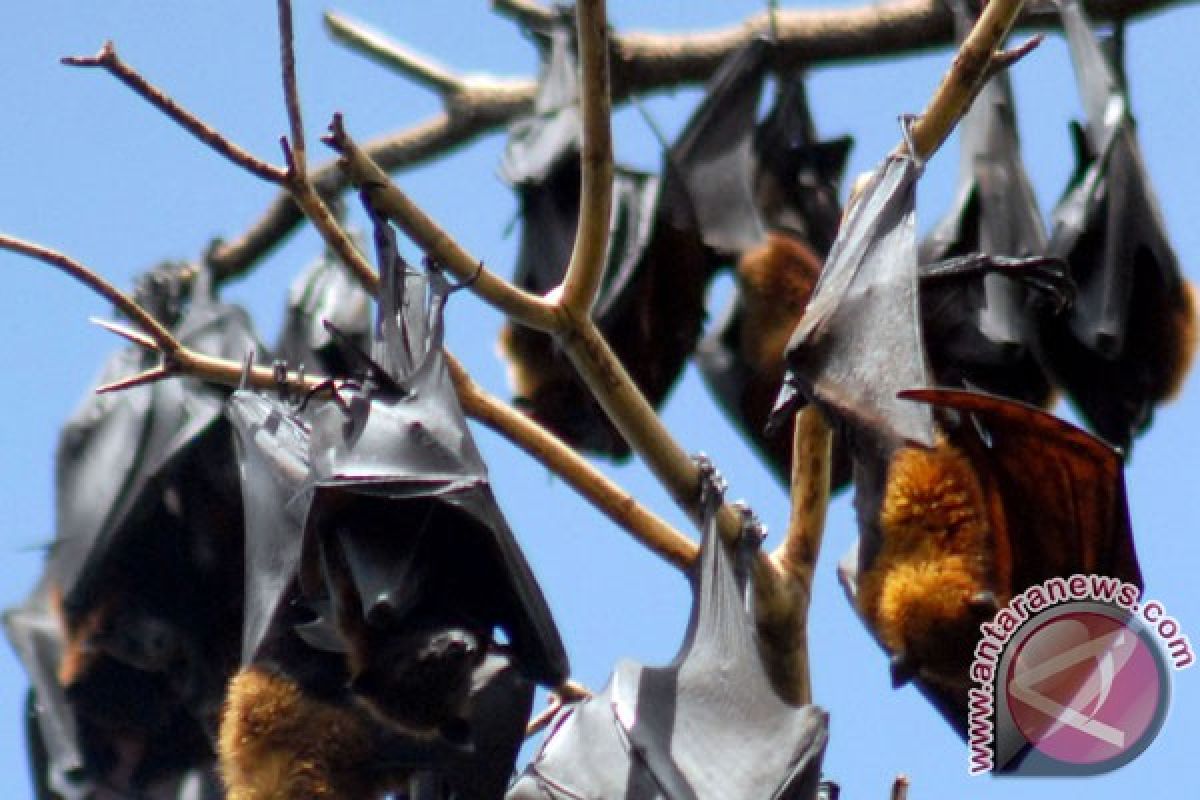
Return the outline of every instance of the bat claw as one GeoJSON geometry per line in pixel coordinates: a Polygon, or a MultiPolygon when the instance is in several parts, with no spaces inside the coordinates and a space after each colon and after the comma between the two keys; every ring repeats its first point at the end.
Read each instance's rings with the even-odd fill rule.
{"type": "Polygon", "coordinates": [[[756,546],[760,546],[767,536],[767,528],[745,501],[739,500],[733,504],[734,509],[741,515],[741,525],[740,538],[756,546]]]}
{"type": "Polygon", "coordinates": [[[709,456],[703,453],[699,453],[691,457],[699,472],[700,496],[701,504],[706,505],[710,502],[719,504],[722,500],[728,487],[727,483],[709,456]]]}

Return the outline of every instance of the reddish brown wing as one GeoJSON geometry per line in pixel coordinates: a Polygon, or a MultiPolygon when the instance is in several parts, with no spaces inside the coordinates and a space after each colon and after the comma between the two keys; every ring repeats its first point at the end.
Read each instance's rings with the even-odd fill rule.
{"type": "Polygon", "coordinates": [[[1084,573],[1111,576],[1142,586],[1129,515],[1120,453],[1092,435],[1044,411],[1022,403],[975,392],[945,389],[916,389],[900,393],[904,397],[972,415],[962,417],[954,430],[958,439],[972,438],[986,460],[976,468],[988,471],[989,492],[998,492],[1005,516],[1005,525],[1011,545],[1011,586],[1014,594],[1052,577],[1084,573]]]}

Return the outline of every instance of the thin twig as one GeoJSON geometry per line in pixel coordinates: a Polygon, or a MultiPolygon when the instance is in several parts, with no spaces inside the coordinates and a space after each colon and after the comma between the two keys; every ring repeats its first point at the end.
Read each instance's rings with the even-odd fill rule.
{"type": "Polygon", "coordinates": [[[379,280],[377,275],[309,180],[304,142],[302,107],[296,74],[292,20],[292,8],[290,0],[278,0],[279,42],[284,95],[291,137],[281,141],[287,165],[287,186],[294,200],[321,235],[327,245],[341,262],[349,268],[363,286],[373,293],[377,292],[379,280]]]}
{"type": "Polygon", "coordinates": [[[890,796],[890,800],[907,800],[910,782],[907,776],[901,774],[896,777],[893,784],[890,796]]]}
{"type": "Polygon", "coordinates": [[[424,55],[419,54],[364,24],[334,12],[326,11],[323,16],[326,28],[334,40],[385,67],[405,75],[417,83],[443,95],[460,93],[467,85],[453,72],[424,55]]]}
{"type": "Polygon", "coordinates": [[[447,354],[447,362],[464,412],[506,438],[564,480],[621,528],[627,531],[648,549],[681,570],[688,569],[699,553],[696,544],[639,503],[634,497],[609,479],[575,451],[537,423],[508,404],[489,394],[475,383],[461,364],[447,354]]]}
{"type": "Polygon", "coordinates": [[[170,331],[126,294],[89,268],[62,253],[16,237],[0,234],[0,248],[24,255],[55,267],[81,282],[103,297],[129,319],[141,327],[153,340],[154,345],[165,355],[174,355],[182,347],[170,331]]]}
{"type": "Polygon", "coordinates": [[[549,694],[547,707],[528,723],[525,732],[525,737],[529,738],[539,733],[547,727],[564,705],[584,700],[592,696],[592,692],[582,685],[573,681],[567,681],[558,687],[549,694]]]}
{"type": "Polygon", "coordinates": [[[294,178],[305,179],[306,167],[306,150],[301,106],[296,71],[294,48],[293,15],[290,0],[277,0],[281,72],[286,107],[290,130],[290,146],[289,171],[294,178]]]}
{"type": "Polygon", "coordinates": [[[562,305],[569,312],[585,316],[589,315],[601,282],[607,252],[611,207],[613,173],[606,6],[604,0],[579,0],[576,6],[576,26],[582,78],[580,90],[582,126],[580,207],[574,244],[563,282],[562,305]]]}
{"type": "Polygon", "coordinates": [[[138,72],[127,65],[118,55],[112,42],[107,40],[97,55],[88,57],[72,56],[62,58],[61,63],[69,66],[104,69],[152,105],[208,146],[232,162],[271,183],[284,184],[286,177],[285,170],[260,159],[225,137],[209,125],[181,106],[160,89],[144,79],[138,72]]]}

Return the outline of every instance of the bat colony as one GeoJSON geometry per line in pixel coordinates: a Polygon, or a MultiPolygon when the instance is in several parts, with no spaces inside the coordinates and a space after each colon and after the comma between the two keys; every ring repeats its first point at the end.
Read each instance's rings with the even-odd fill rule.
{"type": "MultiPolygon", "coordinates": [[[[680,654],[666,668],[619,662],[602,693],[563,705],[531,763],[513,780],[536,686],[558,688],[571,672],[551,611],[495,500],[441,354],[443,307],[453,288],[433,264],[417,270],[400,259],[392,227],[369,207],[382,289],[376,305],[332,255],[321,259],[293,284],[283,333],[268,350],[243,311],[216,299],[206,269],[167,264],[144,277],[137,299],[190,348],[235,361],[267,353],[336,380],[304,397],[242,388],[231,393],[185,377],[87,397],[62,430],[57,457],[57,531],[40,584],[4,623],[31,679],[27,724],[32,779],[38,800],[268,798],[645,798],[746,800],[815,797],[828,730],[824,710],[784,703],[766,676],[746,602],[758,540],[750,527],[732,549],[714,533],[720,481],[705,469],[703,547],[691,579],[695,601],[680,654]]],[[[1046,230],[1021,162],[1011,89],[1003,72],[991,77],[963,122],[961,170],[951,210],[921,243],[915,239],[915,187],[923,166],[910,152],[885,158],[843,212],[838,197],[850,139],[818,139],[800,75],[775,70],[771,40],[756,39],[724,63],[656,176],[617,166],[606,270],[594,313],[598,326],[649,401],[660,406],[693,355],[716,400],[781,479],[790,471],[792,413],[814,403],[835,428],[834,485],[853,484],[860,538],[839,569],[849,599],[888,656],[895,682],[913,681],[953,727],[964,731],[969,662],[981,622],[1024,588],[1053,576],[1093,571],[1142,585],[1124,491],[1123,459],[1158,407],[1181,386],[1195,343],[1193,292],[1181,275],[1143,166],[1121,77],[1074,0],[1061,9],[1087,119],[1074,128],[1079,164],[1046,230]],[[704,332],[706,287],[725,268],[737,277],[733,302],[704,332]],[[1050,414],[1060,392],[1079,410],[1091,434],[1050,414]],[[768,114],[756,118],[765,80],[776,80],[768,114]]],[[[567,19],[531,32],[544,58],[534,113],[512,126],[501,170],[520,200],[522,223],[514,283],[539,294],[558,286],[570,254],[579,207],[581,129],[574,34],[567,19]]],[[[518,406],[575,448],[620,460],[631,452],[549,336],[509,324],[500,338],[518,406]]],[[[112,356],[101,386],[154,365],[133,347],[112,356]]],[[[962,1],[954,7],[960,36],[973,21],[962,1]]]]}

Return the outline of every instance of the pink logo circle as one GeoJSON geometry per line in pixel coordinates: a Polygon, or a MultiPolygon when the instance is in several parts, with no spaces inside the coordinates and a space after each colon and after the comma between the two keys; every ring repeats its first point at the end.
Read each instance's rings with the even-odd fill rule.
{"type": "Polygon", "coordinates": [[[1067,764],[1092,765],[1131,757],[1142,751],[1157,733],[1167,699],[1165,677],[1153,644],[1120,617],[1083,610],[1063,613],[1035,628],[1021,643],[1010,663],[1005,683],[1012,720],[1027,741],[1048,757],[1067,764]]]}

